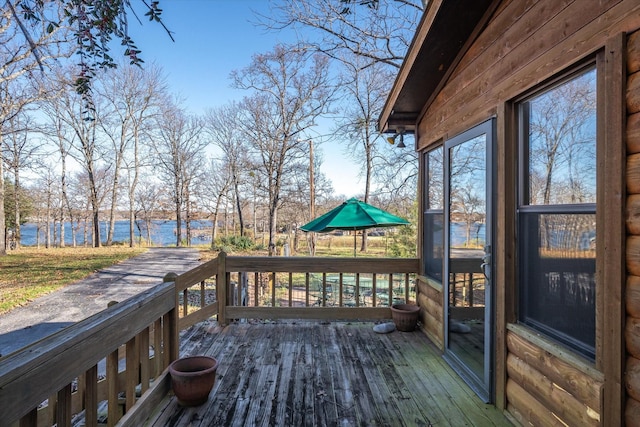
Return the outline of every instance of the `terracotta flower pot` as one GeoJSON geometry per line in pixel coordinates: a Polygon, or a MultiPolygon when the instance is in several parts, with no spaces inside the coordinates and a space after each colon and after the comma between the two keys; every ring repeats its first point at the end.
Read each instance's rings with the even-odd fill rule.
{"type": "Polygon", "coordinates": [[[170,364],[169,369],[172,381],[172,387],[180,405],[185,406],[198,406],[207,401],[210,392],[214,385],[218,363],[216,359],[208,356],[192,356],[178,359],[170,364]]]}
{"type": "Polygon", "coordinates": [[[414,331],[416,327],[419,316],[420,306],[409,304],[395,304],[391,306],[392,318],[396,326],[399,331],[408,332],[414,331]]]}

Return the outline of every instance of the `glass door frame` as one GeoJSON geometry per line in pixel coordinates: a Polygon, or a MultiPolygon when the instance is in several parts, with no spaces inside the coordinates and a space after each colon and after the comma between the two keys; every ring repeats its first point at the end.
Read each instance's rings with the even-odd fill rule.
{"type": "Polygon", "coordinates": [[[494,370],[495,360],[494,356],[495,286],[493,282],[495,253],[495,220],[494,216],[496,199],[495,194],[496,173],[493,155],[495,151],[495,118],[492,118],[468,130],[449,139],[444,142],[444,237],[443,289],[444,303],[444,358],[459,374],[476,393],[482,399],[488,403],[493,402],[495,385],[494,370]],[[474,372],[450,349],[449,337],[450,259],[450,211],[451,207],[450,184],[451,160],[450,149],[468,141],[486,134],[485,147],[486,201],[485,242],[489,249],[489,259],[484,261],[489,272],[485,285],[484,334],[484,347],[483,374],[482,379],[474,372]]]}

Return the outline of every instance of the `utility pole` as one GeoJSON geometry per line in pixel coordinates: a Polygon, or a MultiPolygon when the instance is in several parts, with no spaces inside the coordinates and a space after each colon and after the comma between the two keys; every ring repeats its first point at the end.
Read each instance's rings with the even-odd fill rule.
{"type": "MultiPolygon", "coordinates": [[[[310,220],[313,220],[315,217],[315,193],[314,170],[314,161],[313,144],[313,140],[309,139],[310,149],[309,151],[310,155],[309,175],[310,203],[310,220]]],[[[316,239],[315,232],[311,232],[309,240],[309,248],[311,256],[315,256],[315,249],[316,239]]]]}

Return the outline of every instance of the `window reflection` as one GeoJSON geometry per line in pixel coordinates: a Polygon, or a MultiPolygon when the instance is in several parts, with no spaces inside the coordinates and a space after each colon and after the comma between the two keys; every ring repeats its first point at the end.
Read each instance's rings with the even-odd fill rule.
{"type": "Polygon", "coordinates": [[[596,231],[596,120],[597,116],[596,69],[592,68],[578,74],[556,86],[519,104],[520,119],[521,175],[518,221],[520,306],[519,321],[560,342],[591,359],[595,359],[596,231]]]}
{"type": "Polygon", "coordinates": [[[596,105],[595,86],[596,71],[592,70],[568,82],[532,99],[527,103],[529,136],[528,140],[529,146],[529,197],[528,204],[536,205],[587,203],[595,203],[596,193],[596,177],[594,172],[596,167],[596,105]]]}
{"type": "Polygon", "coordinates": [[[425,154],[425,177],[426,209],[424,215],[424,232],[423,237],[424,241],[425,275],[442,284],[444,243],[443,208],[444,199],[443,198],[443,177],[444,173],[443,164],[443,147],[439,147],[425,154]]]}

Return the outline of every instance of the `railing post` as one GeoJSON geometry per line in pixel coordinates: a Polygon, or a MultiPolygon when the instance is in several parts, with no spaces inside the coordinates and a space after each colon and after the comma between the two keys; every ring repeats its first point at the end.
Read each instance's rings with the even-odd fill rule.
{"type": "Polygon", "coordinates": [[[216,279],[216,287],[218,307],[218,323],[221,325],[226,325],[226,318],[227,292],[227,283],[226,260],[227,255],[223,250],[218,256],[218,264],[217,262],[218,269],[216,279]]]}
{"type": "Polygon", "coordinates": [[[168,335],[170,342],[164,344],[168,346],[169,350],[168,355],[170,360],[166,360],[167,366],[173,361],[178,359],[179,355],[179,330],[178,326],[179,318],[179,300],[175,285],[175,282],[178,276],[176,273],[170,272],[163,277],[163,282],[174,282],[174,307],[168,315],[169,322],[168,329],[168,335]]]}

